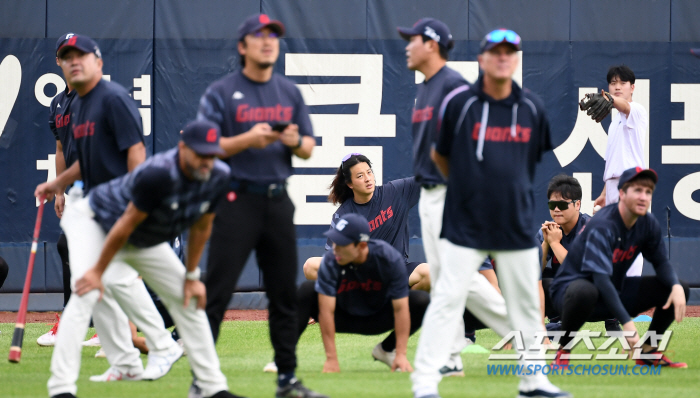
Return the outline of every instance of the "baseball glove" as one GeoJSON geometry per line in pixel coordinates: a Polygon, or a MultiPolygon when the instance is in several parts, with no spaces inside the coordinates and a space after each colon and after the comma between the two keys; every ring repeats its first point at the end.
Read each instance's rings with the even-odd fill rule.
{"type": "Polygon", "coordinates": [[[586,111],[587,113],[595,122],[600,123],[610,112],[613,107],[614,102],[611,94],[607,92],[604,92],[605,95],[598,93],[589,93],[584,96],[579,103],[580,111],[586,111]]]}

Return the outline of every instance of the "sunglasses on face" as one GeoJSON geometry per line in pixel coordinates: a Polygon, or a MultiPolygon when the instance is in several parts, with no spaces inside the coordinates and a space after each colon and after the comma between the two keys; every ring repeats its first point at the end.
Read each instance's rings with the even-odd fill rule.
{"type": "Polygon", "coordinates": [[[560,200],[562,201],[550,201],[548,202],[548,206],[550,210],[555,210],[555,208],[557,208],[561,211],[568,209],[569,205],[577,202],[576,200],[568,201],[560,200]]]}
{"type": "Polygon", "coordinates": [[[491,32],[486,36],[486,40],[491,43],[496,43],[507,42],[516,46],[519,46],[521,42],[520,36],[515,32],[511,30],[499,29],[491,32]]]}

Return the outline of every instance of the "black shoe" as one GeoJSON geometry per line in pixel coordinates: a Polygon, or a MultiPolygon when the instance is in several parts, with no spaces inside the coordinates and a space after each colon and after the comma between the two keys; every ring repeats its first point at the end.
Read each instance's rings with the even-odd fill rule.
{"type": "Polygon", "coordinates": [[[606,331],[622,331],[622,329],[617,319],[607,319],[609,320],[605,320],[605,327],[606,331]]]}
{"type": "Polygon", "coordinates": [[[228,391],[223,390],[210,397],[213,398],[246,398],[244,397],[233,394],[228,391]]]}
{"type": "Polygon", "coordinates": [[[275,397],[278,398],[329,398],[328,396],[315,392],[311,390],[304,386],[300,380],[295,379],[286,386],[284,387],[278,387],[276,393],[275,397]]]}
{"type": "Polygon", "coordinates": [[[53,398],[77,398],[76,396],[70,393],[63,393],[50,397],[53,398]]]}

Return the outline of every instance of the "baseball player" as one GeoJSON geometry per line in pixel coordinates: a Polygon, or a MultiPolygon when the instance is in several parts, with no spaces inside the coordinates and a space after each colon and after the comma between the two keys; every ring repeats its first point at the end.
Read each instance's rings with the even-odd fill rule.
{"type": "MultiPolygon", "coordinates": [[[[625,336],[632,348],[640,339],[631,316],[655,307],[654,315],[648,330],[662,335],[673,321],[681,322],[684,316],[689,289],[687,284],[679,281],[674,269],[668,261],[659,223],[648,210],[658,178],[653,170],[638,167],[625,170],[618,178],[619,202],[604,207],[588,223],[574,242],[553,281],[550,290],[555,309],[562,315],[562,330],[568,332],[560,340],[562,348],[557,352],[555,363],[565,367],[569,362],[567,345],[571,340],[570,332],[579,330],[585,322],[615,317],[622,323],[622,330],[634,332],[632,336],[625,336]],[[631,277],[625,274],[640,252],[651,262],[655,270],[655,276],[631,277]]],[[[636,359],[637,364],[681,368],[688,367],[685,363],[671,361],[647,341],[642,346],[642,352],[651,357],[636,359]]]]}
{"type": "MultiPolygon", "coordinates": [[[[402,254],[405,261],[409,287],[430,292],[430,267],[428,263],[409,262],[408,212],[418,201],[420,186],[414,177],[391,181],[381,186],[376,186],[371,162],[364,154],[352,153],[344,157],[332,183],[329,201],[341,204],[332,217],[330,229],[332,231],[339,219],[346,214],[357,213],[369,219],[370,238],[385,241],[402,254]]],[[[498,333],[503,336],[508,332],[505,303],[496,290],[480,275],[480,282],[490,286],[478,290],[484,294],[475,294],[467,305],[480,318],[495,326],[498,333]]],[[[456,336],[451,357],[440,370],[442,376],[463,376],[463,367],[460,354],[466,342],[463,327],[456,336]]],[[[319,267],[321,263],[321,256],[308,259],[304,266],[305,277],[310,280],[316,280],[319,267]]],[[[462,319],[470,330],[481,329],[487,327],[469,311],[464,311],[462,319]]],[[[375,359],[381,360],[391,367],[393,353],[382,350],[382,345],[377,345],[372,354],[375,359]]],[[[331,251],[333,242],[328,238],[326,249],[331,251]]],[[[490,261],[485,261],[481,268],[491,267],[490,261]]]]}
{"type": "MultiPolygon", "coordinates": [[[[67,82],[65,90],[59,93],[53,98],[49,107],[49,127],[56,141],[56,152],[55,156],[56,174],[60,174],[77,160],[77,152],[70,131],[70,106],[77,94],[67,82]]],[[[62,263],[64,295],[64,308],[71,296],[70,279],[70,269],[68,259],[68,250],[65,235],[62,231],[56,245],[62,263]]],[[[49,331],[38,338],[37,343],[41,346],[51,346],[55,344],[57,330],[59,322],[57,321],[49,331]]],[[[62,68],[65,77],[70,73],[69,69],[63,70],[58,54],[59,48],[75,34],[67,33],[58,38],[56,45],[56,64],[62,68]]],[[[56,194],[54,206],[57,216],[61,218],[65,201],[64,192],[56,194]]]]}
{"type": "Polygon", "coordinates": [[[299,337],[303,333],[310,317],[319,321],[326,355],[323,372],[340,372],[335,343],[335,332],[374,335],[392,331],[373,351],[373,356],[389,365],[391,370],[408,371],[413,370],[406,356],[408,338],[419,329],[430,298],[426,292],[418,290],[408,290],[405,257],[385,241],[370,238],[370,223],[362,215],[349,213],[336,220],[333,227],[324,234],[332,241],[332,249],[324,255],[316,282],[310,281],[304,282],[299,289],[299,337]]]}
{"type": "MultiPolygon", "coordinates": [[[[521,37],[511,30],[499,29],[488,33],[482,41],[478,61],[482,73],[477,82],[466,90],[446,97],[439,135],[431,155],[438,168],[448,179],[440,244],[440,273],[432,276],[431,302],[425,315],[412,376],[414,397],[438,397],[439,370],[450,354],[449,343],[469,295],[468,288],[485,256],[490,254],[499,266],[499,281],[508,310],[509,328],[521,333],[526,348],[535,343],[535,333],[544,329],[541,322],[537,285],[539,270],[538,248],[531,229],[534,200],[533,185],[535,166],[544,152],[551,149],[549,126],[542,102],[534,94],[520,88],[512,79],[519,59],[517,53],[521,45],[521,37]]],[[[521,397],[566,397],[570,395],[550,383],[543,373],[536,371],[521,377],[519,389],[521,397]]],[[[533,361],[529,364],[544,366],[544,361],[533,361]]]]}
{"type": "MultiPolygon", "coordinates": [[[[627,65],[617,65],[610,68],[607,74],[607,80],[609,87],[608,97],[613,101],[612,105],[619,111],[613,118],[608,129],[608,138],[605,155],[604,187],[602,193],[594,202],[595,206],[604,206],[615,203],[619,200],[617,186],[620,175],[628,168],[640,165],[647,167],[644,154],[644,144],[648,126],[648,117],[647,112],[641,104],[632,100],[635,87],[635,74],[627,65]]],[[[628,276],[640,276],[643,268],[643,257],[638,257],[628,271],[628,276]]]]}
{"type": "Polygon", "coordinates": [[[217,126],[209,122],[192,122],[185,127],[177,147],[154,156],[129,173],[94,188],[86,198],[81,199],[66,211],[72,216],[63,223],[70,240],[77,238],[82,242],[79,267],[87,269],[76,283],[76,294],[83,296],[99,296],[106,286],[114,283],[112,269],[130,267],[138,271],[159,296],[176,323],[189,353],[190,364],[205,397],[236,397],[228,391],[226,379],[220,370],[217,355],[204,310],[206,298],[205,287],[199,280],[200,274],[198,264],[206,242],[210,234],[215,207],[221,199],[229,176],[229,166],[214,157],[222,153],[219,143],[220,134],[217,126]],[[188,254],[186,270],[168,242],[189,227],[188,254]]]}
{"type": "MultiPolygon", "coordinates": [[[[449,51],[455,46],[448,26],[441,21],[430,18],[421,18],[411,28],[401,27],[397,28],[401,37],[408,42],[406,47],[407,67],[412,70],[421,72],[425,77],[424,83],[419,83],[412,115],[413,157],[414,174],[421,187],[419,211],[424,252],[432,274],[438,274],[440,270],[438,243],[441,229],[446,188],[446,181],[430,158],[430,153],[434,139],[438,132],[438,115],[442,102],[449,93],[455,94],[469,88],[467,81],[457,72],[447,66],[449,51]]],[[[499,295],[498,282],[490,261],[486,261],[479,269],[480,275],[474,276],[474,282],[470,287],[473,297],[483,297],[482,302],[505,311],[503,298],[499,295]],[[495,289],[488,289],[484,284],[484,277],[495,289]]],[[[454,352],[462,351],[459,346],[464,334],[471,342],[475,341],[475,334],[471,326],[460,324],[456,331],[457,335],[454,352]]],[[[449,362],[455,362],[459,360],[454,354],[449,362]]],[[[472,299],[466,304],[473,310],[472,299]]],[[[505,312],[501,314],[505,320],[505,312]]]]}
{"type": "MultiPolygon", "coordinates": [[[[221,145],[226,153],[224,157],[231,168],[231,177],[225,199],[217,211],[209,250],[207,280],[207,312],[213,335],[217,339],[223,317],[244,265],[252,250],[256,249],[257,259],[269,300],[269,323],[271,340],[279,370],[276,397],[324,397],[306,388],[295,376],[297,332],[296,328],[297,306],[296,286],[297,268],[297,246],[295,228],[293,221],[294,206],[286,191],[286,180],[292,174],[291,155],[305,159],[309,158],[315,145],[308,109],[294,83],[273,72],[273,66],[279,56],[279,39],[284,33],[284,25],[262,13],[247,18],[239,27],[238,50],[243,68],[211,84],[201,98],[198,115],[198,120],[209,120],[219,125],[222,133],[221,145]]],[[[196,382],[191,389],[192,396],[196,396],[196,382]]]]}
{"type": "MultiPolygon", "coordinates": [[[[143,378],[156,379],[166,374],[172,365],[182,354],[182,349],[172,340],[136,271],[126,266],[111,267],[106,277],[111,280],[102,299],[98,301],[99,294],[89,294],[79,297],[72,295],[63,313],[51,365],[52,376],[48,384],[50,395],[75,394],[80,360],[80,344],[91,315],[111,367],[103,374],[91,377],[91,381],[108,381],[143,378]],[[138,351],[132,344],[127,315],[145,335],[150,352],[148,366],[144,372],[138,351]]],[[[46,195],[49,200],[57,193],[63,192],[66,186],[79,179],[83,180],[86,193],[99,184],[120,176],[133,169],[145,159],[145,155],[140,118],[134,102],[123,87],[103,80],[101,53],[96,43],[86,36],[76,34],[61,45],[57,54],[64,69],[69,69],[68,81],[77,94],[70,117],[71,131],[79,158],[54,180],[37,186],[35,196],[46,195]]],[[[79,255],[73,255],[74,249],[81,254],[85,242],[68,239],[72,286],[87,269],[79,255]]],[[[62,226],[72,221],[62,216],[62,226]]]]}

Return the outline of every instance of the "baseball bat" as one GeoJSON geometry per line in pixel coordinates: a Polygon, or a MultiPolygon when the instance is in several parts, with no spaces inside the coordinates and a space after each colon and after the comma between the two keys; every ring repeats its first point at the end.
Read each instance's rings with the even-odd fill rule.
{"type": "Polygon", "coordinates": [[[39,205],[33,236],[27,272],[19,310],[9,353],[8,360],[12,363],[19,363],[21,358],[21,352],[23,341],[27,309],[34,264],[38,243],[39,234],[43,215],[44,203],[45,195],[39,197],[39,205]]]}

